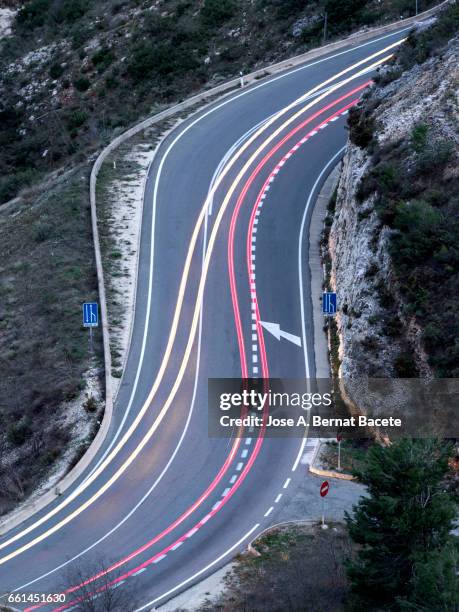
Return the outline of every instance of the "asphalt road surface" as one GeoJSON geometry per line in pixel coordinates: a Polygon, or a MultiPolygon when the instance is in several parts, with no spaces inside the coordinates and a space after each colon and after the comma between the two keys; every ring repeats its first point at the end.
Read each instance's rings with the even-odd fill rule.
{"type": "MultiPolygon", "coordinates": [[[[299,438],[273,439],[260,437],[214,438],[208,437],[207,386],[208,377],[315,377],[315,364],[311,297],[305,238],[315,194],[342,153],[346,140],[346,113],[367,88],[372,74],[406,32],[398,32],[320,58],[223,98],[182,123],[165,139],[149,170],[145,194],[136,307],[132,343],[108,438],[92,466],[69,491],[32,518],[0,538],[0,592],[22,594],[66,592],[66,603],[35,607],[58,610],[76,607],[82,595],[116,590],[127,597],[119,609],[151,609],[215,570],[247,545],[248,541],[276,520],[276,514],[304,477],[301,460],[307,440],[299,438]],[[301,338],[301,346],[269,334],[259,321],[280,323],[281,329],[301,338]]],[[[35,609],[33,604],[16,603],[15,609],[35,609]]]]}

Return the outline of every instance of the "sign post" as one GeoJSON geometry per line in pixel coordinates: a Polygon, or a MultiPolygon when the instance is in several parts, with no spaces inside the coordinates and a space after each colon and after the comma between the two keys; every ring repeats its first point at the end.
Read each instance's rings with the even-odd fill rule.
{"type": "Polygon", "coordinates": [[[338,463],[337,470],[340,471],[341,471],[341,443],[342,437],[339,433],[337,436],[338,448],[338,463]]]}
{"type": "Polygon", "coordinates": [[[83,303],[83,327],[89,327],[90,331],[90,350],[93,351],[93,333],[92,331],[93,327],[97,327],[99,323],[98,304],[96,303],[83,303]]]}
{"type": "Polygon", "coordinates": [[[325,498],[329,491],[329,485],[328,481],[325,481],[321,484],[320,489],[320,495],[322,499],[322,529],[327,529],[328,527],[325,523],[325,498]]]}
{"type": "Polygon", "coordinates": [[[337,294],[334,292],[323,292],[322,307],[323,314],[329,316],[335,315],[337,311],[337,294]]]}

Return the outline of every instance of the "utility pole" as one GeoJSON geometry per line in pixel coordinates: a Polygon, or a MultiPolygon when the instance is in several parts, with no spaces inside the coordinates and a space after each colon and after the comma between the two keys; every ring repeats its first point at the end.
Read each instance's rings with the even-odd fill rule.
{"type": "Polygon", "coordinates": [[[418,15],[418,0],[415,0],[415,15],[418,15]]]}
{"type": "Polygon", "coordinates": [[[328,22],[327,24],[328,18],[327,12],[325,12],[324,15],[324,20],[323,37],[323,41],[325,44],[327,37],[327,28],[328,22]]]}

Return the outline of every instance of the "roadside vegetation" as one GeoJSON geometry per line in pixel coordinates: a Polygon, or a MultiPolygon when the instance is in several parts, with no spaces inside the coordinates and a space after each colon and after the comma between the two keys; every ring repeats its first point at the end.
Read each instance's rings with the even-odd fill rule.
{"type": "MultiPolygon", "coordinates": [[[[371,440],[360,440],[346,439],[341,441],[340,458],[340,466],[343,473],[351,474],[360,468],[365,458],[366,453],[373,443],[371,440]]],[[[323,448],[320,458],[322,465],[327,469],[338,470],[338,443],[335,441],[329,441],[321,447],[323,448]]]]}
{"type": "Polygon", "coordinates": [[[253,612],[308,610],[316,612],[345,611],[345,599],[349,586],[344,564],[346,559],[353,554],[352,542],[342,524],[330,524],[328,530],[323,530],[317,525],[300,525],[276,528],[255,541],[253,545],[257,555],[247,553],[237,558],[234,568],[225,578],[225,590],[221,597],[207,602],[199,608],[200,612],[211,612],[221,610],[234,612],[242,610],[253,612]]]}
{"type": "Polygon", "coordinates": [[[357,554],[346,562],[347,574],[350,580],[349,609],[387,610],[412,610],[453,612],[459,610],[459,552],[458,539],[451,534],[457,515],[457,507],[452,492],[446,489],[446,478],[450,471],[448,460],[452,453],[452,447],[446,443],[428,439],[409,440],[405,439],[386,447],[375,445],[368,451],[363,466],[354,473],[361,482],[367,486],[369,497],[363,497],[346,520],[349,535],[355,544],[357,554]]]}
{"type": "Polygon", "coordinates": [[[8,207],[0,214],[0,295],[0,362],[2,374],[0,380],[0,514],[25,498],[69,446],[70,441],[82,443],[98,416],[98,407],[91,393],[85,399],[86,383],[83,375],[91,366],[96,385],[101,363],[101,345],[98,331],[94,335],[94,353],[90,353],[88,331],[81,328],[82,302],[97,299],[97,280],[95,274],[90,222],[86,192],[87,168],[80,167],[67,177],[55,178],[58,186],[39,195],[30,192],[25,202],[8,207]],[[69,414],[69,404],[82,397],[79,407],[69,414]],[[74,431],[75,421],[80,421],[80,432],[74,431]]]}
{"type": "Polygon", "coordinates": [[[315,612],[370,610],[375,612],[408,610],[428,612],[456,612],[459,608],[459,582],[456,574],[459,569],[459,540],[451,534],[458,507],[453,496],[446,486],[446,478],[451,472],[447,462],[452,450],[448,445],[434,440],[401,440],[388,447],[373,445],[353,473],[368,487],[368,496],[362,498],[347,517],[345,523],[330,524],[328,530],[322,530],[320,526],[292,525],[275,528],[254,542],[255,554],[247,553],[239,557],[234,567],[225,578],[226,588],[221,596],[208,602],[199,609],[203,612],[218,610],[283,611],[311,610],[315,612]]]}
{"type": "MultiPolygon", "coordinates": [[[[396,280],[403,302],[402,319],[414,318],[422,330],[423,345],[427,353],[429,364],[438,377],[457,377],[459,373],[459,315],[457,305],[457,296],[459,292],[459,201],[457,119],[458,103],[456,89],[450,88],[443,93],[441,117],[426,117],[415,124],[407,136],[384,144],[379,143],[377,114],[380,100],[378,89],[370,95],[363,105],[349,115],[350,136],[353,143],[368,150],[372,162],[359,186],[357,197],[361,202],[372,198],[382,227],[391,229],[390,252],[396,280]],[[438,297],[441,293],[442,305],[438,307],[438,297]]],[[[431,59],[440,58],[446,43],[459,31],[459,6],[455,3],[443,13],[434,26],[408,38],[391,66],[380,73],[377,81],[382,88],[400,78],[404,71],[431,59]]],[[[384,287],[379,287],[381,304],[394,315],[386,327],[387,335],[400,335],[401,325],[394,296],[384,287]]],[[[407,377],[418,375],[409,349],[401,353],[395,366],[399,376],[407,377]]]]}

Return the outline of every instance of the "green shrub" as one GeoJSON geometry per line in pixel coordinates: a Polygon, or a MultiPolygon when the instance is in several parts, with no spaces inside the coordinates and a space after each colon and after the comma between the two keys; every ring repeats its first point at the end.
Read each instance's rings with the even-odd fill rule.
{"type": "Polygon", "coordinates": [[[233,0],[205,0],[204,5],[201,11],[201,17],[204,25],[209,28],[215,27],[219,27],[234,15],[235,11],[235,5],[233,0]]]}
{"type": "Polygon", "coordinates": [[[324,9],[327,14],[327,26],[329,34],[336,34],[340,32],[348,30],[355,24],[361,23],[362,17],[362,11],[367,4],[367,0],[326,0],[324,9]]]}
{"type": "Polygon", "coordinates": [[[46,25],[51,26],[64,23],[71,24],[81,18],[87,11],[89,4],[88,0],[61,0],[57,2],[53,0],[32,0],[24,4],[24,5],[19,11],[17,17],[17,24],[19,28],[32,30],[46,25]]]}
{"type": "Polygon", "coordinates": [[[28,2],[21,7],[17,15],[16,21],[19,26],[25,29],[32,29],[43,26],[47,18],[50,7],[52,3],[52,0],[33,0],[28,2]]]}
{"type": "Polygon", "coordinates": [[[89,4],[87,0],[60,0],[61,2],[53,4],[52,16],[57,23],[72,23],[78,20],[86,13],[89,4]]]}
{"type": "Polygon", "coordinates": [[[81,92],[84,92],[88,90],[91,84],[88,78],[83,76],[74,80],[73,83],[76,89],[81,92]]]}
{"type": "Polygon", "coordinates": [[[96,412],[98,407],[98,403],[96,399],[95,399],[93,395],[86,395],[86,398],[83,404],[84,409],[89,413],[94,413],[96,412]]]}
{"type": "Polygon", "coordinates": [[[104,47],[97,51],[91,58],[93,63],[98,69],[99,72],[102,72],[108,68],[113,61],[114,55],[111,49],[104,47]]]}
{"type": "Polygon", "coordinates": [[[426,123],[421,122],[416,124],[413,128],[411,132],[411,143],[413,150],[417,153],[421,153],[425,148],[427,144],[428,128],[426,123]]]}
{"type": "Polygon", "coordinates": [[[15,446],[21,446],[32,434],[32,430],[28,422],[24,420],[19,421],[19,422],[11,424],[7,431],[7,438],[10,443],[15,446]]]}
{"type": "Polygon", "coordinates": [[[443,236],[442,227],[444,220],[442,213],[425,202],[420,201],[400,202],[396,208],[393,225],[399,232],[393,239],[392,252],[396,253],[397,260],[400,264],[409,265],[421,264],[438,249],[442,246],[442,240],[443,236]]]}
{"type": "Polygon", "coordinates": [[[40,243],[44,242],[48,239],[50,234],[51,228],[48,224],[41,222],[39,223],[38,223],[35,229],[34,236],[34,240],[36,243],[40,243]]]}
{"type": "Polygon", "coordinates": [[[49,72],[51,78],[54,79],[58,79],[64,73],[64,69],[62,65],[58,62],[54,62],[50,67],[49,72]]]}
{"type": "Polygon", "coordinates": [[[177,47],[170,43],[164,43],[156,44],[150,41],[139,44],[133,54],[132,59],[128,67],[127,71],[130,77],[137,81],[141,81],[152,76],[161,77],[178,76],[192,70],[198,66],[197,61],[185,46],[179,46],[177,47]]]}
{"type": "Polygon", "coordinates": [[[397,377],[402,378],[413,378],[417,376],[418,372],[415,364],[413,359],[413,355],[406,351],[402,351],[395,359],[394,363],[394,367],[397,377]]]}
{"type": "Polygon", "coordinates": [[[452,141],[448,140],[441,140],[439,139],[430,144],[423,149],[418,156],[417,163],[417,170],[421,173],[431,173],[436,171],[450,161],[454,152],[454,145],[452,141]]]}
{"type": "Polygon", "coordinates": [[[282,19],[287,19],[293,16],[298,15],[301,11],[305,9],[308,4],[310,4],[310,0],[279,0],[274,3],[276,7],[276,14],[277,18],[282,19]]]}
{"type": "Polygon", "coordinates": [[[89,116],[87,112],[83,111],[77,110],[68,118],[67,123],[70,130],[80,127],[85,123],[89,116]]]}
{"type": "Polygon", "coordinates": [[[352,143],[353,143],[361,148],[366,148],[372,142],[375,127],[373,118],[365,111],[363,107],[360,106],[356,107],[352,107],[349,112],[348,119],[349,137],[352,143]]]}
{"type": "Polygon", "coordinates": [[[21,189],[30,185],[37,177],[37,172],[31,168],[5,176],[0,177],[0,204],[4,203],[13,198],[14,198],[21,189]]]}

